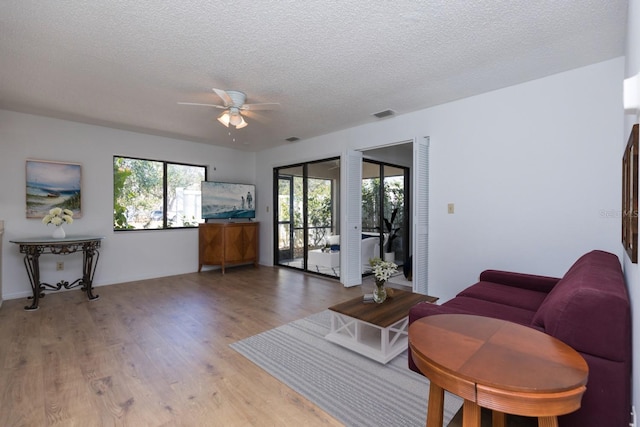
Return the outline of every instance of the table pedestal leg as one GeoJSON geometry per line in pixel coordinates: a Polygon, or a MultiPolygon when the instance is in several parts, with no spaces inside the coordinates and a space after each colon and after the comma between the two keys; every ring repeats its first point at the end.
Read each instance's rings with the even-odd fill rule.
{"type": "Polygon", "coordinates": [[[498,411],[494,410],[493,412],[492,410],[492,427],[506,427],[506,418],[505,413],[498,411]]]}
{"type": "Polygon", "coordinates": [[[430,384],[429,399],[428,403],[426,427],[442,427],[443,423],[444,392],[443,388],[431,382],[430,384]]]}
{"type": "Polygon", "coordinates": [[[39,307],[39,301],[43,288],[40,283],[39,260],[40,253],[38,249],[34,247],[27,251],[24,258],[24,263],[32,289],[32,305],[23,307],[26,310],[37,310],[39,307]]]}
{"type": "Polygon", "coordinates": [[[89,300],[94,300],[99,298],[99,295],[93,295],[93,286],[92,288],[93,279],[99,256],[99,253],[94,244],[85,244],[83,250],[83,263],[82,290],[85,291],[89,300]]]}
{"type": "Polygon", "coordinates": [[[549,416],[547,417],[539,417],[538,420],[538,426],[541,427],[558,427],[558,423],[557,418],[556,416],[549,416]]]}
{"type": "Polygon", "coordinates": [[[465,399],[463,406],[463,418],[462,427],[481,427],[481,407],[474,402],[465,399]]]}

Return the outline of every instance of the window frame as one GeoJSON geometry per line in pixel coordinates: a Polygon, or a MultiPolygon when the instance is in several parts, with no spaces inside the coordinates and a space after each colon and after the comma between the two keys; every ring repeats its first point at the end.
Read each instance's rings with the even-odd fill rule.
{"type": "MultiPolygon", "coordinates": [[[[170,165],[175,166],[184,166],[204,169],[204,181],[208,181],[208,166],[206,165],[153,159],[119,155],[113,155],[112,162],[113,165],[118,158],[129,160],[153,162],[162,164],[162,210],[163,214],[161,227],[153,228],[115,228],[115,225],[111,225],[114,232],[125,232],[148,231],[158,231],[173,230],[198,228],[199,223],[193,226],[177,226],[169,227],[167,219],[168,187],[168,176],[167,172],[170,165]]],[[[115,207],[112,203],[112,208],[116,208],[115,207]]]]}

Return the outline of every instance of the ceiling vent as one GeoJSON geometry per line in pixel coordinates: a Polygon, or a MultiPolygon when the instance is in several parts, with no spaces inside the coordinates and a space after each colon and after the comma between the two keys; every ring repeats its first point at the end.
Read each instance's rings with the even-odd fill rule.
{"type": "Polygon", "coordinates": [[[287,140],[285,141],[291,142],[295,142],[300,140],[300,138],[296,137],[290,137],[285,139],[287,140]]]}
{"type": "Polygon", "coordinates": [[[375,113],[371,114],[379,119],[395,115],[395,111],[389,109],[387,110],[382,111],[375,113]]]}

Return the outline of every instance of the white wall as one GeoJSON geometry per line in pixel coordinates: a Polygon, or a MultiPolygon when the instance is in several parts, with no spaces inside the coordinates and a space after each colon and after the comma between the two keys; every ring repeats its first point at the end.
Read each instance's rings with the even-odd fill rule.
{"type": "MultiPolygon", "coordinates": [[[[240,151],[72,122],[0,110],[0,219],[5,219],[5,233],[3,241],[3,297],[7,299],[28,296],[30,289],[22,259],[16,245],[8,242],[15,238],[47,235],[52,231],[36,219],[26,219],[25,214],[25,162],[26,158],[82,163],[82,217],[66,228],[68,234],[88,234],[105,236],[94,282],[96,286],[197,271],[198,258],[197,229],[186,229],[124,233],[114,233],[112,229],[113,195],[113,155],[117,155],[209,165],[209,179],[248,182],[255,181],[255,155],[240,151]]],[[[63,257],[41,256],[41,267],[44,282],[57,283],[61,278],[74,280],[81,270],[81,256],[77,254],[63,257]],[[65,261],[65,272],[54,272],[54,263],[59,260],[65,261]]]]}
{"type": "MultiPolygon", "coordinates": [[[[626,55],[625,74],[625,78],[635,75],[640,72],[640,0],[629,0],[626,55]]],[[[633,321],[632,328],[633,331],[640,331],[640,315],[637,314],[640,307],[640,272],[638,264],[631,263],[629,257],[624,253],[624,270],[632,304],[632,317],[633,321]]],[[[633,369],[632,400],[636,410],[640,409],[640,341],[634,339],[633,344],[633,369]]],[[[638,117],[631,115],[626,115],[625,120],[624,132],[622,137],[619,141],[618,150],[619,157],[621,157],[627,142],[632,125],[639,122],[638,117]]]]}
{"type": "MultiPolygon", "coordinates": [[[[359,149],[384,145],[422,136],[430,136],[430,233],[429,292],[445,301],[476,280],[482,269],[496,268],[556,276],[561,276],[580,255],[592,249],[601,249],[621,255],[620,232],[620,142],[623,137],[621,88],[624,58],[612,60],[489,93],[262,152],[257,167],[258,192],[270,192],[273,167],[340,154],[346,147],[359,149]],[[455,203],[455,215],[447,214],[447,203],[455,203]]],[[[273,262],[273,232],[265,227],[261,235],[261,263],[273,262]]],[[[271,223],[272,217],[262,205],[262,223],[271,223]]]]}

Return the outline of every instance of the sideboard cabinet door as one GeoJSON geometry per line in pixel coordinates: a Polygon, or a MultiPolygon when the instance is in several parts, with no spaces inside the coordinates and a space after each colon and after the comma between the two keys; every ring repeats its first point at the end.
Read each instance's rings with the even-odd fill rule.
{"type": "Polygon", "coordinates": [[[199,225],[199,266],[198,271],[200,272],[203,265],[220,265],[224,275],[226,265],[253,263],[257,268],[259,248],[258,245],[259,223],[255,222],[239,222],[237,223],[207,223],[199,225]]]}

